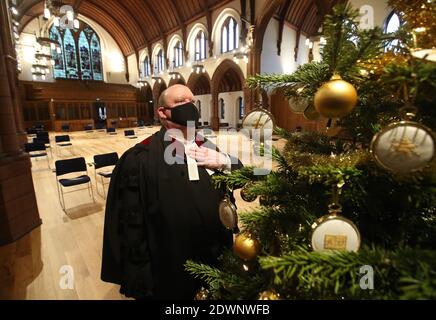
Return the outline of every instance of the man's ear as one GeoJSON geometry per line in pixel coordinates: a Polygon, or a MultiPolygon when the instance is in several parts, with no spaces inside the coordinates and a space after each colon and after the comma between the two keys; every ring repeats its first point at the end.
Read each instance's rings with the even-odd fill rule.
{"type": "Polygon", "coordinates": [[[167,115],[165,113],[165,108],[161,106],[162,107],[158,107],[157,110],[158,114],[161,119],[167,119],[167,115]]]}

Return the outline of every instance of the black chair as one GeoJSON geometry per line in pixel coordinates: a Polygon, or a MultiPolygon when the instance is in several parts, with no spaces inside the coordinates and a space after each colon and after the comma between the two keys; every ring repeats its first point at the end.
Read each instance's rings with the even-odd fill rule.
{"type": "Polygon", "coordinates": [[[70,147],[70,150],[72,154],[74,154],[73,150],[73,146],[71,142],[70,143],[70,139],[69,135],[62,135],[58,136],[55,136],[55,140],[57,148],[57,154],[60,155],[60,150],[65,147],[70,147]]]}
{"type": "Polygon", "coordinates": [[[141,129],[145,127],[145,121],[143,120],[138,120],[137,124],[138,128],[142,128],[141,129]]]}
{"type": "Polygon", "coordinates": [[[27,130],[26,128],[26,132],[28,136],[28,137],[32,138],[35,137],[37,132],[35,128],[28,128],[27,130]]]}
{"type": "Polygon", "coordinates": [[[36,133],[36,139],[34,139],[34,142],[43,142],[46,146],[47,149],[50,149],[51,157],[52,155],[52,150],[49,135],[50,134],[46,131],[40,131],[36,133]]]}
{"type": "Polygon", "coordinates": [[[117,123],[119,123],[115,120],[111,121],[111,123],[112,127],[116,128],[117,127],[117,123]]]}
{"type": "Polygon", "coordinates": [[[97,171],[99,169],[106,168],[110,166],[115,166],[117,163],[119,158],[117,152],[102,154],[94,156],[94,163],[93,163],[95,171],[95,181],[97,193],[106,199],[105,186],[109,183],[105,183],[105,180],[109,181],[111,177],[113,169],[109,170],[101,171],[103,170],[97,171]],[[100,176],[103,190],[102,194],[99,193],[98,182],[97,175],[100,176]]]}
{"type": "Polygon", "coordinates": [[[28,153],[31,158],[35,158],[36,160],[41,157],[46,157],[48,168],[50,168],[49,160],[48,157],[48,153],[46,152],[46,148],[45,143],[41,142],[34,142],[32,143],[25,143],[24,146],[25,152],[28,153]]]}
{"type": "Polygon", "coordinates": [[[137,135],[136,137],[134,130],[124,130],[124,134],[126,138],[133,139],[137,139],[137,135]]]}
{"type": "Polygon", "coordinates": [[[71,159],[59,160],[55,161],[55,172],[56,176],[58,193],[60,203],[63,210],[66,214],[66,207],[65,203],[64,194],[78,191],[85,190],[85,188],[79,189],[75,189],[71,191],[65,192],[64,189],[85,184],[87,184],[87,188],[91,198],[95,201],[92,188],[91,180],[88,174],[87,170],[87,166],[84,158],[81,157],[71,159]],[[79,175],[72,178],[66,178],[60,179],[59,177],[66,174],[75,173],[80,173],[78,172],[87,173],[85,174],[79,175]]]}
{"type": "Polygon", "coordinates": [[[62,124],[61,129],[61,130],[65,132],[69,132],[70,130],[70,125],[68,124],[62,124]]]}
{"type": "Polygon", "coordinates": [[[117,133],[116,134],[116,129],[114,128],[107,128],[106,130],[108,134],[112,135],[116,135],[117,133]]]}
{"type": "Polygon", "coordinates": [[[95,127],[98,132],[106,131],[105,130],[105,125],[104,123],[100,123],[98,121],[95,127]]]}
{"type": "Polygon", "coordinates": [[[93,126],[92,124],[88,124],[84,126],[84,131],[86,131],[88,133],[92,133],[93,131],[93,126]]]}

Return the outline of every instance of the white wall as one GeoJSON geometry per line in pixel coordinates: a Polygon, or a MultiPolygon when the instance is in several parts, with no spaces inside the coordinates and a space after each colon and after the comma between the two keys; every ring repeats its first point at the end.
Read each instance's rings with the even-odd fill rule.
{"type": "Polygon", "coordinates": [[[270,20],[265,33],[262,51],[261,62],[261,73],[271,74],[276,73],[276,74],[291,73],[295,71],[299,64],[306,63],[308,60],[308,49],[305,43],[306,38],[303,34],[300,37],[299,49],[298,54],[296,62],[294,53],[296,42],[297,32],[287,24],[284,25],[280,57],[278,54],[277,46],[279,26],[279,21],[274,18],[270,20]]]}
{"type": "Polygon", "coordinates": [[[220,120],[220,123],[229,123],[229,126],[236,128],[238,123],[240,123],[239,117],[238,98],[243,96],[243,91],[236,91],[234,92],[228,92],[219,94],[218,99],[218,116],[220,120]],[[224,99],[225,107],[225,118],[221,120],[221,107],[219,103],[221,98],[224,99]]]}
{"type": "MultiPolygon", "coordinates": [[[[124,57],[119,47],[113,38],[109,34],[109,33],[98,24],[89,18],[79,15],[79,19],[91,26],[96,32],[100,39],[104,77],[104,81],[111,83],[117,83],[126,84],[124,57]]],[[[34,34],[40,35],[38,21],[37,17],[28,24],[20,35],[20,42],[22,49],[22,55],[23,59],[22,64],[22,72],[19,77],[20,80],[28,81],[32,81],[31,66],[34,62],[35,47],[37,44],[34,34]]],[[[53,82],[52,73],[52,69],[46,79],[45,82],[53,82]]]]}
{"type": "Polygon", "coordinates": [[[378,26],[383,27],[388,14],[393,10],[388,7],[387,2],[388,1],[382,0],[350,0],[351,4],[356,8],[358,9],[363,6],[365,5],[369,5],[373,7],[374,11],[374,22],[376,26],[378,26]]]}
{"type": "Polygon", "coordinates": [[[209,122],[209,126],[211,124],[212,108],[212,97],[211,93],[206,95],[199,95],[195,96],[195,100],[197,101],[201,101],[201,115],[200,122],[205,122],[205,121],[209,122]]]}

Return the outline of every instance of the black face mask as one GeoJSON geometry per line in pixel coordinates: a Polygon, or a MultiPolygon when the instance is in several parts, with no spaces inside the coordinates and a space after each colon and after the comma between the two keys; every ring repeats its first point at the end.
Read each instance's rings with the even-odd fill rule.
{"type": "Polygon", "coordinates": [[[175,123],[183,126],[187,126],[187,121],[191,121],[195,122],[196,127],[197,126],[199,119],[199,114],[198,110],[194,104],[190,102],[188,102],[188,103],[171,108],[166,107],[167,110],[168,108],[171,112],[171,118],[167,120],[169,120],[175,123]]]}

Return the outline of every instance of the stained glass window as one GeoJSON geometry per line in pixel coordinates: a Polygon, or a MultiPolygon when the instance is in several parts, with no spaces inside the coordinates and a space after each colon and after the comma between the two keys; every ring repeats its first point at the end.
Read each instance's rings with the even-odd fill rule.
{"type": "Polygon", "coordinates": [[[84,31],[83,30],[80,34],[79,40],[80,62],[81,75],[82,79],[87,80],[92,79],[92,72],[91,61],[89,43],[84,31]]]}
{"type": "Polygon", "coordinates": [[[56,28],[51,28],[50,33],[50,38],[56,41],[59,45],[58,49],[52,49],[51,53],[54,61],[55,63],[53,67],[53,71],[55,79],[56,78],[66,78],[65,65],[64,61],[64,57],[62,53],[62,49],[61,49],[63,46],[61,34],[60,34],[58,29],[56,28]]]}
{"type": "Polygon", "coordinates": [[[92,28],[86,24],[82,22],[79,30],[64,29],[53,25],[50,30],[50,38],[56,40],[61,47],[51,51],[55,63],[53,68],[54,78],[80,79],[85,80],[103,80],[103,73],[100,41],[98,36],[92,28]]]}
{"type": "Polygon", "coordinates": [[[75,79],[79,78],[78,74],[77,57],[76,46],[75,41],[69,29],[65,29],[64,40],[64,50],[66,66],[66,70],[67,78],[75,79]]]}
{"type": "Polygon", "coordinates": [[[102,67],[101,50],[100,43],[98,38],[95,32],[91,39],[91,49],[92,67],[94,80],[103,80],[103,71],[102,67]]]}

